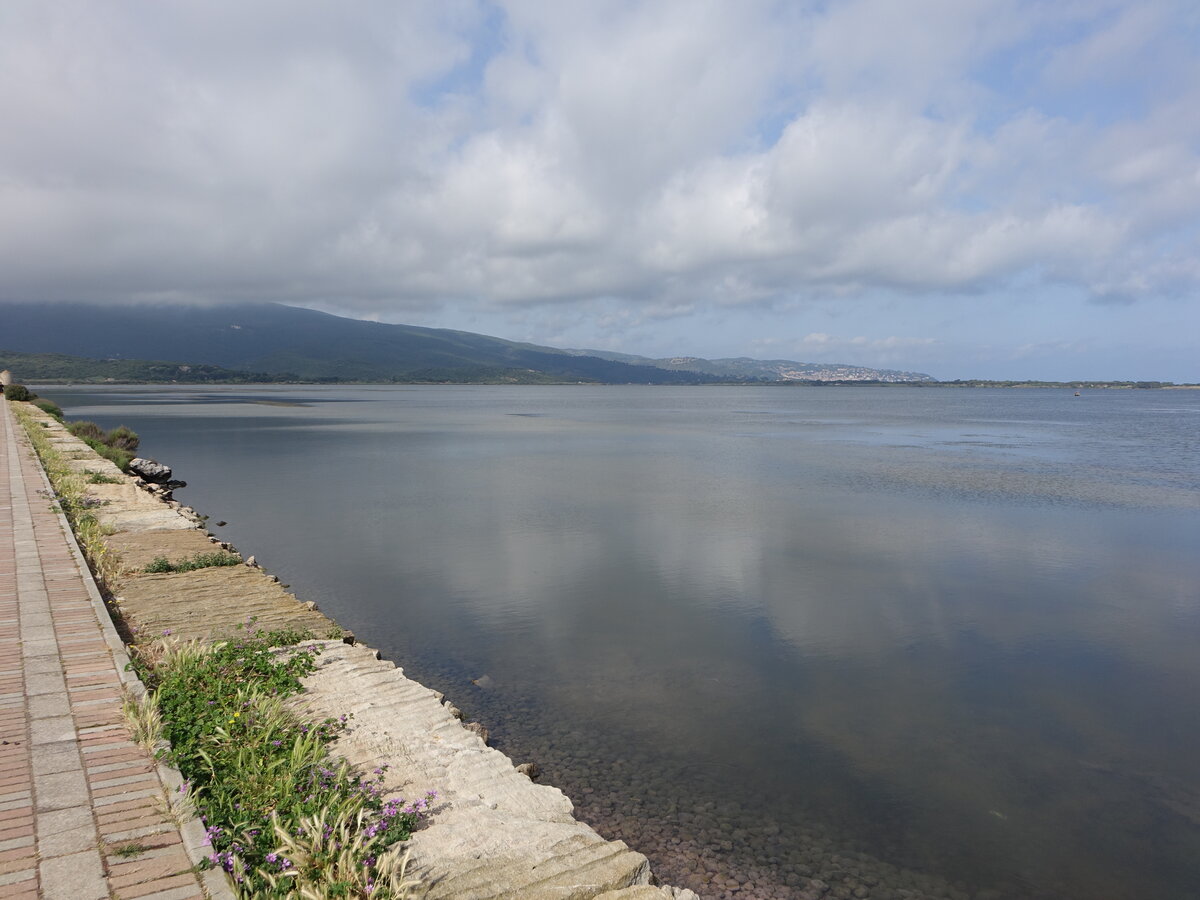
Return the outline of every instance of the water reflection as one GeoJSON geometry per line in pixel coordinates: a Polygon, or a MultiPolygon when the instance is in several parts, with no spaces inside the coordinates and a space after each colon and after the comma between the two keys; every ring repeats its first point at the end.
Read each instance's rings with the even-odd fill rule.
{"type": "Polygon", "coordinates": [[[126,421],[190,483],[187,502],[231,522],[229,535],[334,615],[487,722],[504,750],[538,760],[600,826],[653,852],[665,873],[722,895],[717,873],[751,873],[739,896],[789,896],[811,876],[883,897],[904,889],[942,898],[993,886],[1008,896],[1187,897],[1200,878],[1200,765],[1197,761],[1200,612],[1200,483],[1192,398],[1143,393],[1090,398],[1086,408],[1045,392],[566,389],[273,389],[205,392],[198,406],[187,392],[47,393],[81,416],[126,421]],[[1160,414],[1159,403],[1191,413],[1160,414]]]}

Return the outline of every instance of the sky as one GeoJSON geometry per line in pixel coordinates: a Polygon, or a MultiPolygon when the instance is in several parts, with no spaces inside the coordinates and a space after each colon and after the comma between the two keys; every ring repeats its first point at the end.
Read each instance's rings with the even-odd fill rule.
{"type": "Polygon", "coordinates": [[[373,320],[462,329],[554,346],[614,350],[651,356],[750,356],[898,368],[948,378],[1200,380],[1200,5],[1191,0],[538,0],[333,3],[302,0],[4,0],[0,23],[0,301],[278,302],[373,320]]]}

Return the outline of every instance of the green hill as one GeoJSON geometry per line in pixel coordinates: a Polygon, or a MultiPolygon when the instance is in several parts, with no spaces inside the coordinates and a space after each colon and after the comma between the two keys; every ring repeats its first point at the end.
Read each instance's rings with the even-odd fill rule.
{"type": "MultiPolygon", "coordinates": [[[[181,380],[167,372],[162,379],[142,376],[157,366],[214,367],[236,373],[262,373],[270,380],[424,381],[533,383],[572,381],[627,383],[683,384],[731,380],[687,371],[673,372],[650,366],[633,365],[466,332],[360,321],[276,304],[184,306],[7,303],[1,306],[3,344],[12,353],[65,355],[110,363],[137,362],[130,374],[99,376],[135,380],[181,380]],[[172,360],[160,364],[148,360],[172,360]]],[[[19,373],[20,379],[36,380],[35,376],[19,373]]]]}

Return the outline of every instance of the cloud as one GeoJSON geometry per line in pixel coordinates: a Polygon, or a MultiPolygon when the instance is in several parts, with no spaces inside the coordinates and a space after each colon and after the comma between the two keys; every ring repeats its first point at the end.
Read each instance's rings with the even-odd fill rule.
{"type": "Polygon", "coordinates": [[[0,298],[221,298],[306,303],[399,321],[448,307],[514,316],[537,307],[627,309],[626,325],[729,308],[779,309],[805,297],[968,295],[1046,284],[1121,303],[1196,290],[1200,206],[1200,67],[1192,52],[1200,25],[1185,2],[1042,4],[1019,0],[807,3],[601,0],[570,4],[525,0],[423,4],[362,3],[350,13],[322,3],[138,2],[107,8],[76,2],[13,2],[0,13],[0,110],[7,132],[0,153],[0,298]]]}
{"type": "Polygon", "coordinates": [[[884,337],[870,337],[863,335],[845,337],[823,332],[811,332],[798,338],[780,337],[757,338],[751,342],[754,352],[766,356],[790,358],[842,364],[850,359],[861,365],[892,367],[913,360],[935,360],[943,349],[936,338],[892,335],[884,337]]]}

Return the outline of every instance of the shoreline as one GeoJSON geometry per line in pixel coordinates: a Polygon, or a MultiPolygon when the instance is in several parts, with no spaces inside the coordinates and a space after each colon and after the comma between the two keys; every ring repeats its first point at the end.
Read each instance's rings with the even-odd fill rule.
{"type": "Polygon", "coordinates": [[[573,818],[574,805],[560,789],[536,783],[504,754],[486,745],[486,729],[477,723],[461,723],[458,711],[444,696],[405,677],[403,671],[349,634],[341,637],[336,623],[290,593],[248,558],[242,565],[174,574],[145,574],[134,567],[149,554],[176,557],[198,548],[236,550],[203,528],[204,518],[165,491],[123,473],[72,435],[54,418],[27,404],[26,409],[77,471],[113,480],[88,486],[99,502],[95,511],[106,531],[104,546],[122,558],[113,582],[100,588],[116,609],[124,639],[169,632],[180,637],[218,638],[245,621],[248,612],[257,612],[265,628],[286,624],[326,633],[319,671],[309,678],[298,703],[318,716],[352,713],[354,724],[330,749],[364,770],[390,762],[389,792],[437,789],[442,798],[435,816],[411,840],[414,870],[425,878],[427,898],[452,897],[602,898],[609,900],[696,900],[691,890],[655,885],[647,859],[620,841],[606,841],[591,826],[573,818]]]}

